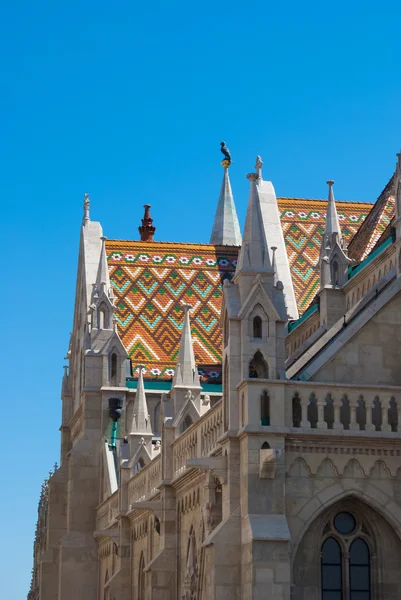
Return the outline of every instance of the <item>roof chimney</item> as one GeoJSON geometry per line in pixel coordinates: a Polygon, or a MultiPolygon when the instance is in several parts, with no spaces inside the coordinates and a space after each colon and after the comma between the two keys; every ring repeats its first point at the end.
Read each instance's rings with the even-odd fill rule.
{"type": "Polygon", "coordinates": [[[154,241],[154,233],[156,229],[152,224],[153,220],[150,215],[150,211],[151,205],[145,204],[144,207],[145,208],[144,217],[142,220],[142,225],[138,227],[139,232],[141,241],[152,242],[154,241]]]}

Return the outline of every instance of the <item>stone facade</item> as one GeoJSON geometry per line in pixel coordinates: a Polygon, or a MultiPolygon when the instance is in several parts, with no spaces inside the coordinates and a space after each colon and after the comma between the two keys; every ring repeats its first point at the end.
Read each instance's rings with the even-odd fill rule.
{"type": "MultiPolygon", "coordinates": [[[[130,377],[129,358],[115,325],[113,290],[109,279],[105,246],[100,225],[90,221],[87,197],[82,228],[73,332],[62,387],[61,466],[51,474],[42,492],[34,554],[34,575],[29,600],[263,600],[394,600],[401,597],[401,354],[401,279],[397,261],[399,234],[360,264],[353,277],[334,206],[333,185],[330,181],[331,222],[326,227],[320,267],[325,276],[315,308],[288,331],[288,299],[295,300],[287,261],[274,256],[281,236],[273,186],[262,179],[260,158],[255,173],[250,174],[250,195],[242,245],[234,278],[223,282],[222,333],[223,390],[211,391],[199,380],[190,331],[191,306],[185,304],[181,343],[177,351],[177,368],[169,389],[164,391],[143,378],[143,368],[137,365],[137,382],[130,377]],[[354,296],[370,273],[375,273],[375,285],[354,296]],[[341,283],[333,263],[341,258],[341,283]]],[[[401,207],[401,169],[399,160],[393,182],[396,207],[401,207]]]]}

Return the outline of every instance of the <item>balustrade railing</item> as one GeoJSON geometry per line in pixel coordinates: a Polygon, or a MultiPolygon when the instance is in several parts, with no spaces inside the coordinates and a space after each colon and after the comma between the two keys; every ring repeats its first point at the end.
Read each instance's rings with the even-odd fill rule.
{"type": "Polygon", "coordinates": [[[157,491],[157,487],[161,482],[161,456],[159,455],[132,477],[128,483],[128,505],[131,509],[135,502],[144,500],[154,495],[157,491]]]}
{"type": "Polygon", "coordinates": [[[112,523],[118,514],[118,492],[116,492],[111,496],[103,503],[98,507],[96,517],[96,530],[104,530],[108,528],[112,523]]]}
{"type": "Polygon", "coordinates": [[[190,459],[211,454],[217,449],[217,441],[223,433],[223,412],[221,401],[204,414],[201,418],[174,441],[173,446],[173,468],[174,476],[178,476],[185,471],[187,462],[190,459]]]}
{"type": "Polygon", "coordinates": [[[294,392],[292,396],[292,426],[304,429],[334,430],[341,431],[347,430],[354,431],[397,433],[401,432],[401,394],[371,390],[340,389],[336,387],[332,391],[304,388],[294,392]]]}

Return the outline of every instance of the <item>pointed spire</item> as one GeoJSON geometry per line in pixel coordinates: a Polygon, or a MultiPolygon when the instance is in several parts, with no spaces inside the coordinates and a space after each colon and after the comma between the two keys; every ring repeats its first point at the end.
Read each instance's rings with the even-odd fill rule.
{"type": "Polygon", "coordinates": [[[173,388],[177,385],[190,388],[194,387],[200,387],[199,375],[196,367],[191,332],[189,312],[192,306],[184,303],[183,308],[185,312],[184,321],[181,338],[177,362],[177,366],[173,381],[173,388]]]}
{"type": "Polygon", "coordinates": [[[130,435],[153,435],[151,425],[147,404],[144,386],[143,373],[144,365],[139,365],[138,367],[139,373],[136,393],[133,410],[133,416],[130,435]]]}
{"type": "Polygon", "coordinates": [[[145,210],[143,219],[142,220],[142,225],[138,227],[139,232],[141,241],[152,242],[154,241],[154,235],[156,227],[152,225],[153,221],[150,215],[150,211],[151,205],[145,203],[144,208],[145,210]]]}
{"type": "Polygon", "coordinates": [[[101,236],[102,244],[97,275],[96,279],[95,288],[97,290],[99,297],[104,291],[107,295],[111,289],[107,259],[107,254],[105,245],[106,237],[101,236]]]}
{"type": "Polygon", "coordinates": [[[84,196],[84,200],[83,209],[84,212],[82,224],[85,226],[90,220],[90,216],[89,212],[90,206],[89,194],[85,192],[84,196]]]}
{"type": "Polygon", "coordinates": [[[327,209],[324,236],[324,243],[322,247],[325,249],[327,242],[329,243],[331,248],[333,248],[335,243],[336,239],[340,246],[342,246],[342,235],[340,226],[335,202],[333,188],[334,182],[333,180],[329,180],[326,182],[329,187],[328,198],[328,205],[327,209]]]}
{"type": "Polygon", "coordinates": [[[230,162],[224,159],[221,164],[223,165],[224,169],[223,179],[219,197],[212,231],[210,240],[210,244],[219,245],[241,245],[241,236],[238,218],[236,211],[229,175],[229,168],[230,162]]]}
{"type": "Polygon", "coordinates": [[[260,199],[257,188],[257,182],[259,178],[258,173],[251,173],[246,176],[250,182],[250,191],[242,246],[240,251],[236,270],[236,274],[242,271],[250,271],[260,273],[272,273],[272,267],[270,261],[267,241],[262,214],[260,199]]]}

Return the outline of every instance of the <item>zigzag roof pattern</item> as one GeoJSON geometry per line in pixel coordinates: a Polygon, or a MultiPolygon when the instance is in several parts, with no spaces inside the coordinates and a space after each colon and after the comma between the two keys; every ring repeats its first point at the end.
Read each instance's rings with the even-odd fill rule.
{"type": "MultiPolygon", "coordinates": [[[[167,379],[173,377],[183,322],[184,312],[180,306],[184,303],[192,304],[191,323],[195,356],[202,380],[219,382],[221,378],[221,359],[222,337],[220,318],[223,279],[234,275],[239,248],[234,246],[217,246],[201,244],[107,240],[106,247],[111,281],[116,299],[116,317],[119,334],[134,366],[140,363],[145,365],[145,377],[167,379]]],[[[301,315],[309,305],[319,288],[319,275],[318,264],[320,245],[324,229],[327,200],[314,200],[279,198],[278,203],[296,297],[301,315]]],[[[344,240],[349,243],[372,208],[371,203],[336,202],[344,240]]],[[[391,217],[385,213],[374,226],[378,239],[391,217]]]]}

